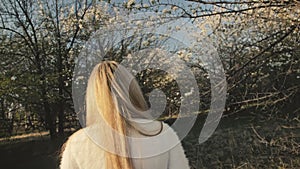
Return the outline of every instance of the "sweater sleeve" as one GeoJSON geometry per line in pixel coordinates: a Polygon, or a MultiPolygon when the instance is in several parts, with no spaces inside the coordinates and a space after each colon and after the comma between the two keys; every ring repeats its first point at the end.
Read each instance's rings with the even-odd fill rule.
{"type": "Polygon", "coordinates": [[[64,151],[63,151],[61,160],[60,165],[60,169],[79,169],[79,167],[76,162],[73,155],[71,150],[72,146],[72,144],[71,140],[69,140],[64,144],[66,144],[65,147],[64,151]]]}

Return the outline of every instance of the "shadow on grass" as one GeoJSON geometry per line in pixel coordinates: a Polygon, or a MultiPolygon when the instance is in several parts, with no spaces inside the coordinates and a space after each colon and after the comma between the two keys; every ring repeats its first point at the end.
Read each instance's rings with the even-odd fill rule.
{"type": "Polygon", "coordinates": [[[66,138],[59,138],[54,140],[50,140],[46,135],[46,137],[36,136],[33,140],[33,137],[29,138],[24,138],[12,140],[5,140],[0,142],[0,158],[1,168],[6,169],[53,169],[58,168],[59,162],[59,157],[61,146],[65,142],[66,138]]]}

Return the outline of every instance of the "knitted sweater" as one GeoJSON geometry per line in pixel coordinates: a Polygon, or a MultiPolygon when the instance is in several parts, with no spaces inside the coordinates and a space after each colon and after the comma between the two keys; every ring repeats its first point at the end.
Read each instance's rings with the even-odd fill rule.
{"type": "MultiPolygon", "coordinates": [[[[105,150],[103,149],[93,141],[90,139],[85,130],[89,130],[87,127],[76,132],[70,136],[68,140],[65,144],[65,149],[63,152],[61,161],[60,165],[60,169],[107,169],[105,166],[105,150]]],[[[163,129],[161,134],[168,129],[171,129],[171,134],[163,137],[159,142],[163,142],[165,145],[175,141],[176,142],[175,146],[168,150],[151,157],[131,158],[135,169],[189,169],[189,165],[182,146],[176,134],[167,124],[163,123],[163,129]]],[[[154,132],[154,127],[149,125],[139,126],[141,131],[149,133],[154,132]]],[[[152,146],[155,144],[146,146],[145,150],[150,149],[154,151],[163,149],[163,146],[152,146]]],[[[136,131],[132,131],[131,134],[134,137],[138,137],[145,138],[150,136],[145,136],[136,131]]],[[[144,148],[138,147],[131,145],[131,151],[143,151],[144,148]]]]}

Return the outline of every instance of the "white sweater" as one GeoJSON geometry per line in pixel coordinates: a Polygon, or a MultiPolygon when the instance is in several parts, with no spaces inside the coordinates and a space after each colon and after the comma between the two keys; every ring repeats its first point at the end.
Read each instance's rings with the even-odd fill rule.
{"type": "MultiPolygon", "coordinates": [[[[71,135],[66,143],[64,152],[63,152],[61,161],[60,165],[60,169],[107,169],[105,166],[105,151],[88,137],[85,130],[88,128],[84,128],[71,135]]],[[[166,136],[168,137],[161,140],[165,145],[174,141],[179,142],[176,146],[171,149],[167,151],[152,157],[142,158],[133,158],[133,164],[135,169],[189,169],[189,165],[182,146],[176,134],[167,124],[163,123],[163,129],[162,133],[170,128],[173,134],[166,136]]],[[[139,128],[144,132],[150,131],[154,131],[148,126],[143,126],[139,128]]],[[[133,131],[132,134],[135,137],[148,137],[143,135],[138,132],[133,131]]],[[[148,145],[151,149],[156,150],[162,149],[162,147],[148,145]]],[[[131,145],[132,151],[137,151],[133,149],[134,149],[134,145],[131,145]]],[[[140,148],[138,151],[141,151],[140,148]]]]}

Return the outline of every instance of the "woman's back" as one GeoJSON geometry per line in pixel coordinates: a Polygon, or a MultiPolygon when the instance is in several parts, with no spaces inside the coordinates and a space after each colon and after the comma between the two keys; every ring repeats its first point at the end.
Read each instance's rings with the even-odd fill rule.
{"type": "Polygon", "coordinates": [[[158,121],[152,121],[153,118],[151,114],[153,110],[148,105],[145,99],[138,83],[132,74],[124,67],[113,61],[105,61],[95,66],[89,78],[86,93],[86,105],[81,108],[85,109],[86,115],[85,127],[72,135],[67,142],[62,158],[61,169],[185,169],[189,168],[188,163],[177,135],[169,126],[158,121]]]}
{"type": "MultiPolygon", "coordinates": [[[[131,153],[135,153],[135,156],[140,153],[141,155],[150,150],[153,152],[163,151],[152,157],[137,158],[133,158],[132,162],[135,169],[189,169],[188,161],[186,158],[182,147],[175,132],[172,130],[169,134],[159,137],[158,143],[161,143],[161,146],[156,146],[160,144],[147,145],[147,147],[136,144],[130,145],[131,153]],[[179,142],[176,146],[169,150],[164,152],[163,144],[171,144],[171,142],[179,142]]],[[[96,130],[90,127],[90,128],[81,129],[72,135],[67,142],[62,157],[60,168],[63,169],[107,169],[105,166],[105,150],[98,145],[94,140],[89,137],[87,133],[94,132],[90,130],[96,130]]],[[[138,130],[132,129],[130,133],[131,137],[145,138],[149,137],[142,134],[138,130]]],[[[145,126],[140,129],[144,132],[150,132],[154,130],[151,127],[145,126]]],[[[168,125],[163,123],[163,129],[160,134],[163,134],[167,129],[171,129],[168,125]]]]}

